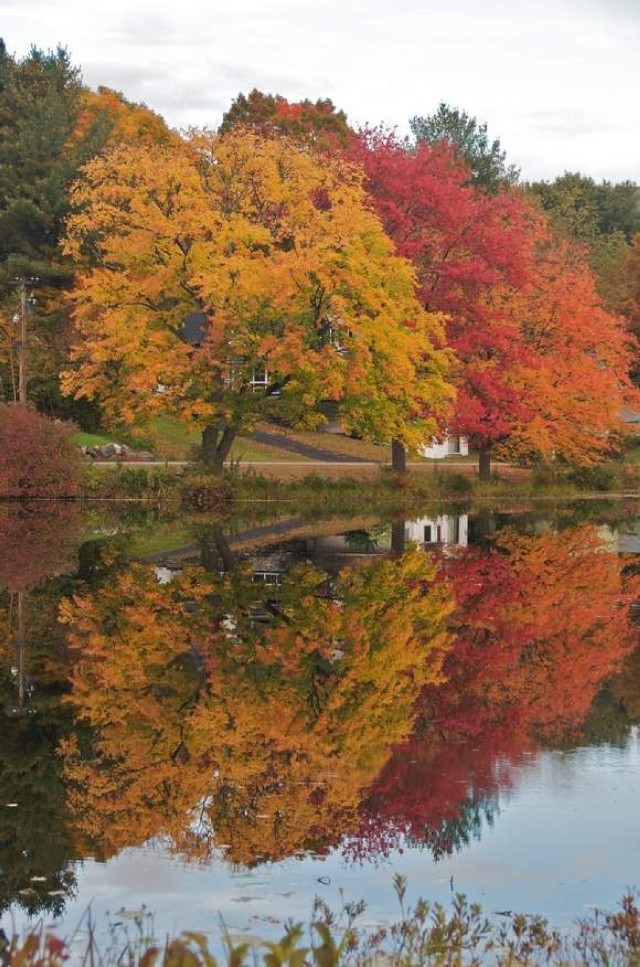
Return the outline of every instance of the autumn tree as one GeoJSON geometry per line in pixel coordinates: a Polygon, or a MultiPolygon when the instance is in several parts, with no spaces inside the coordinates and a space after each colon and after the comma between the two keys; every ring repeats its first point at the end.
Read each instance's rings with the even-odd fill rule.
{"type": "Polygon", "coordinates": [[[165,144],[179,137],[169,128],[163,118],[144,104],[129,101],[122,93],[101,85],[95,91],[83,87],[81,94],[74,135],[74,139],[80,143],[92,142],[96,147],[93,153],[120,142],[129,142],[153,144],[165,144]]]}
{"type": "Polygon", "coordinates": [[[419,297],[426,309],[445,312],[447,338],[456,355],[456,405],[446,429],[465,436],[480,455],[480,476],[488,479],[492,452],[506,445],[511,455],[547,457],[559,454],[572,461],[588,463],[614,445],[623,403],[632,396],[628,376],[632,353],[621,321],[604,310],[587,267],[556,238],[522,192],[505,186],[493,194],[470,184],[469,171],[459,154],[443,143],[410,145],[385,131],[365,131],[352,146],[352,156],[362,164],[376,209],[400,253],[411,259],[418,273],[419,297]],[[532,432],[544,424],[545,434],[532,432]]]}
{"type": "MultiPolygon", "coordinates": [[[[640,338],[640,231],[633,238],[630,244],[625,246],[624,250],[616,265],[617,272],[615,282],[615,288],[611,297],[617,309],[626,320],[632,334],[638,339],[640,338]]],[[[634,367],[637,381],[637,376],[640,364],[636,358],[634,367]]]]}
{"type": "MultiPolygon", "coordinates": [[[[608,309],[623,316],[628,320],[632,332],[638,333],[632,309],[629,305],[629,288],[633,286],[631,266],[631,248],[634,235],[640,231],[640,189],[631,181],[616,183],[605,181],[598,183],[593,179],[578,172],[566,172],[554,180],[531,183],[525,187],[537,201],[550,220],[556,232],[569,242],[580,247],[584,258],[595,275],[598,291],[608,309]]],[[[638,370],[638,363],[635,359],[634,370],[638,370]]]]}
{"type": "Polygon", "coordinates": [[[469,438],[470,445],[480,451],[482,475],[487,475],[490,450],[509,435],[513,427],[527,421],[531,412],[516,373],[528,362],[528,352],[514,319],[499,298],[489,303],[489,292],[506,293],[525,284],[534,272],[536,238],[540,230],[539,221],[518,193],[502,191],[493,196],[470,185],[469,170],[462,158],[447,144],[418,144],[415,148],[387,131],[364,131],[351,147],[351,156],[364,166],[366,185],[386,229],[400,253],[410,259],[417,269],[419,298],[427,310],[447,313],[447,338],[457,357],[455,376],[457,395],[455,411],[446,428],[469,438]]]}
{"type": "Polygon", "coordinates": [[[636,399],[629,375],[633,366],[634,347],[622,320],[608,312],[597,292],[595,280],[580,253],[563,243],[550,241],[539,250],[534,280],[508,295],[508,313],[516,330],[525,342],[529,356],[519,374],[519,381],[529,405],[529,418],[513,426],[501,452],[516,457],[542,458],[549,461],[559,457],[573,465],[592,465],[620,448],[624,434],[623,409],[636,399]]]}
{"type": "MultiPolygon", "coordinates": [[[[603,685],[622,668],[633,667],[637,635],[632,608],[638,595],[638,579],[612,551],[593,524],[582,524],[553,532],[522,534],[508,527],[488,542],[443,553],[439,574],[447,578],[456,602],[449,623],[454,642],[444,659],[444,682],[426,685],[420,696],[414,736],[397,748],[364,797],[360,829],[347,843],[348,854],[357,857],[368,851],[386,851],[407,841],[429,850],[436,860],[476,839],[497,814],[499,793],[512,786],[520,758],[550,745],[581,742],[583,726],[603,685]]],[[[616,687],[621,695],[630,679],[623,675],[616,687]]]]}
{"type": "Polygon", "coordinates": [[[336,109],[330,99],[318,99],[315,103],[307,99],[297,102],[290,102],[281,95],[266,94],[254,88],[247,96],[241,93],[233,100],[231,107],[224,114],[219,130],[224,135],[237,127],[248,128],[265,137],[283,136],[330,150],[345,147],[350,133],[345,113],[336,109]]]}
{"type": "Polygon", "coordinates": [[[634,643],[635,635],[630,610],[637,594],[637,579],[625,572],[623,562],[613,553],[592,523],[536,535],[521,535],[507,528],[486,546],[479,545],[444,561],[444,571],[455,588],[456,614],[452,629],[457,639],[447,668],[449,685],[439,694],[437,720],[441,728],[455,730],[458,718],[470,728],[472,713],[479,716],[478,722],[509,720],[509,728],[541,739],[577,731],[603,681],[618,670],[634,643]]]}
{"type": "Polygon", "coordinates": [[[391,757],[364,797],[360,825],[344,846],[346,857],[355,860],[388,855],[392,850],[403,849],[408,843],[412,848],[427,850],[435,862],[463,849],[482,836],[499,816],[499,794],[510,788],[516,771],[515,761],[527,748],[519,735],[510,743],[507,731],[489,730],[470,739],[463,735],[446,737],[436,731],[420,730],[410,740],[395,747],[391,757]]]}
{"type": "Polygon", "coordinates": [[[77,339],[73,352],[76,367],[65,375],[65,389],[78,397],[98,398],[108,419],[131,422],[168,409],[203,428],[204,455],[212,467],[220,470],[236,433],[263,415],[277,415],[293,424],[312,426],[322,422],[315,405],[322,399],[339,400],[346,425],[363,435],[383,439],[398,438],[413,447],[436,429],[436,415],[451,394],[445,380],[449,357],[443,348],[440,316],[423,311],[414,297],[414,276],[408,261],[396,256],[375,215],[369,210],[358,170],[340,161],[320,163],[305,149],[243,131],[222,137],[195,131],[182,145],[122,146],[89,164],[72,194],[78,213],[70,220],[67,250],[75,259],[90,249],[96,266],[80,274],[73,300],[77,339]],[[195,311],[201,314],[199,332],[188,336],[183,320],[195,311]],[[265,388],[256,387],[254,375],[267,373],[265,388]]]}

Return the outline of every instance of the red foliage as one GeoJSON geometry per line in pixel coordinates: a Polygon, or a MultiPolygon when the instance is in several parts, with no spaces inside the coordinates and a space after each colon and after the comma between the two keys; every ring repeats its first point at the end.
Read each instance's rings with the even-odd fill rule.
{"type": "Polygon", "coordinates": [[[72,442],[70,428],[59,422],[54,421],[27,407],[14,404],[0,407],[0,496],[16,498],[40,498],[73,497],[80,493],[84,465],[80,453],[72,442]]]}
{"type": "Polygon", "coordinates": [[[436,727],[448,734],[474,736],[508,723],[511,731],[520,733],[524,739],[565,737],[579,730],[603,681],[617,670],[638,639],[630,618],[630,608],[638,593],[638,579],[622,573],[622,564],[590,524],[575,529],[536,536],[523,536],[504,531],[490,549],[477,547],[444,562],[444,571],[454,586],[457,603],[454,627],[457,639],[445,666],[448,683],[433,697],[424,696],[436,727]]]}
{"type": "Polygon", "coordinates": [[[480,834],[483,823],[491,820],[500,793],[513,787],[520,757],[527,747],[521,736],[512,734],[508,728],[498,730],[492,729],[477,737],[449,739],[433,734],[415,736],[408,742],[396,747],[392,756],[365,797],[360,830],[346,844],[346,853],[356,859],[371,855],[386,854],[392,849],[402,847],[407,840],[428,848],[436,859],[453,852],[480,834]]]}
{"type": "Polygon", "coordinates": [[[545,742],[570,739],[578,733],[603,682],[617,670],[638,639],[629,611],[638,594],[638,577],[624,573],[624,565],[589,524],[559,533],[527,537],[504,531],[491,547],[475,546],[455,556],[443,556],[441,574],[454,589],[457,604],[451,624],[457,638],[444,663],[445,684],[427,685],[419,698],[420,728],[412,740],[399,746],[368,792],[360,834],[346,847],[353,855],[387,850],[402,843],[404,836],[427,846],[437,856],[451,851],[477,833],[490,814],[499,792],[510,787],[522,756],[545,742]]]}
{"type": "Polygon", "coordinates": [[[426,308],[448,314],[447,337],[459,360],[457,412],[450,429],[467,436],[474,447],[489,446],[507,437],[515,424],[528,420],[532,412],[522,388],[514,385],[514,374],[530,361],[530,353],[505,303],[486,296],[494,291],[523,286],[535,276],[536,244],[544,224],[519,191],[505,189],[492,196],[470,185],[470,174],[463,161],[444,143],[433,146],[421,144],[414,148],[385,131],[367,130],[351,140],[349,152],[351,159],[363,167],[376,210],[401,254],[413,261],[417,269],[420,297],[426,308]]]}
{"type": "Polygon", "coordinates": [[[84,524],[79,503],[69,502],[52,502],[44,505],[0,503],[0,589],[15,592],[26,590],[53,576],[73,571],[77,564],[77,554],[84,530],[84,524]]]}

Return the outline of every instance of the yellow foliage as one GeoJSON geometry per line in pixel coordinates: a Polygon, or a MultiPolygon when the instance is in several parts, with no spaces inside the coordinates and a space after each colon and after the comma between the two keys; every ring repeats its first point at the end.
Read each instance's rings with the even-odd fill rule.
{"type": "Polygon", "coordinates": [[[91,250],[94,266],[80,274],[73,300],[77,338],[73,354],[75,368],[63,375],[65,392],[99,398],[111,416],[132,420],[167,407],[202,425],[221,418],[237,430],[273,405],[295,422],[321,398],[341,400],[346,424],[371,436],[400,438],[409,446],[419,445],[435,430],[435,420],[452,395],[446,380],[450,356],[443,346],[442,318],[424,311],[414,296],[415,277],[409,262],[398,257],[366,201],[359,171],[341,161],[318,160],[308,151],[281,140],[264,140],[249,132],[235,131],[224,137],[193,131],[183,141],[164,144],[122,144],[88,164],[72,195],[76,214],[69,222],[66,251],[77,260],[91,250]],[[199,309],[206,316],[206,333],[196,346],[184,339],[183,318],[199,309]],[[277,397],[251,392],[253,370],[265,368],[280,391],[277,397]]]}
{"type": "Polygon", "coordinates": [[[134,566],[113,585],[65,605],[64,620],[69,623],[69,642],[75,656],[71,700],[78,716],[92,728],[96,737],[88,751],[71,741],[62,748],[75,821],[81,834],[94,838],[105,854],[156,836],[169,837],[174,849],[199,859],[225,843],[234,862],[252,863],[260,857],[279,857],[336,842],[339,829],[354,826],[362,796],[388,760],[393,745],[409,737],[415,719],[414,706],[423,685],[440,681],[442,659],[451,643],[445,626],[450,610],[450,593],[444,581],[433,585],[434,565],[423,553],[412,551],[400,559],[379,561],[340,576],[332,599],[318,593],[327,576],[309,567],[295,568],[279,589],[275,603],[242,569],[219,577],[194,567],[169,585],[159,584],[152,569],[134,566]]]}

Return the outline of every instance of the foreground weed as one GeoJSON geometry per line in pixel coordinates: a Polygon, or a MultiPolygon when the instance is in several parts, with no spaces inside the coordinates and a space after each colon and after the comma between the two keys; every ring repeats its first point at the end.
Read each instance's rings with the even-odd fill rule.
{"type": "Polygon", "coordinates": [[[151,939],[147,913],[144,909],[121,934],[112,933],[107,948],[100,949],[90,917],[84,948],[78,957],[74,937],[68,944],[39,926],[21,940],[0,934],[0,964],[4,967],[58,967],[79,962],[84,967],[216,967],[394,967],[540,967],[640,967],[640,912],[637,896],[630,892],[624,895],[617,910],[579,920],[573,933],[567,936],[549,926],[543,916],[511,914],[500,924],[484,915],[481,907],[456,893],[449,911],[441,904],[419,899],[413,907],[407,904],[405,878],[396,875],[394,886],[400,909],[398,920],[373,932],[358,923],[365,909],[365,903],[343,903],[337,914],[322,900],[316,899],[309,925],[288,922],[279,941],[236,940],[222,923],[220,959],[211,952],[209,938],[206,933],[189,932],[160,944],[151,939]]]}

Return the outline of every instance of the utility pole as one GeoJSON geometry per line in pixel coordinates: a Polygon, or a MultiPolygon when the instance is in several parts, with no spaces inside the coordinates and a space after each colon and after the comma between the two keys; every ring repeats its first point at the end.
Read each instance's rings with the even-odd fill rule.
{"type": "Polygon", "coordinates": [[[18,691],[18,706],[21,711],[24,708],[25,700],[25,591],[19,591],[18,594],[18,691]]]}
{"type": "Polygon", "coordinates": [[[17,342],[18,356],[18,401],[25,406],[27,402],[27,319],[31,298],[26,289],[38,283],[39,278],[20,276],[13,281],[19,286],[20,298],[20,310],[14,317],[14,321],[19,328],[19,333],[17,342]]]}

